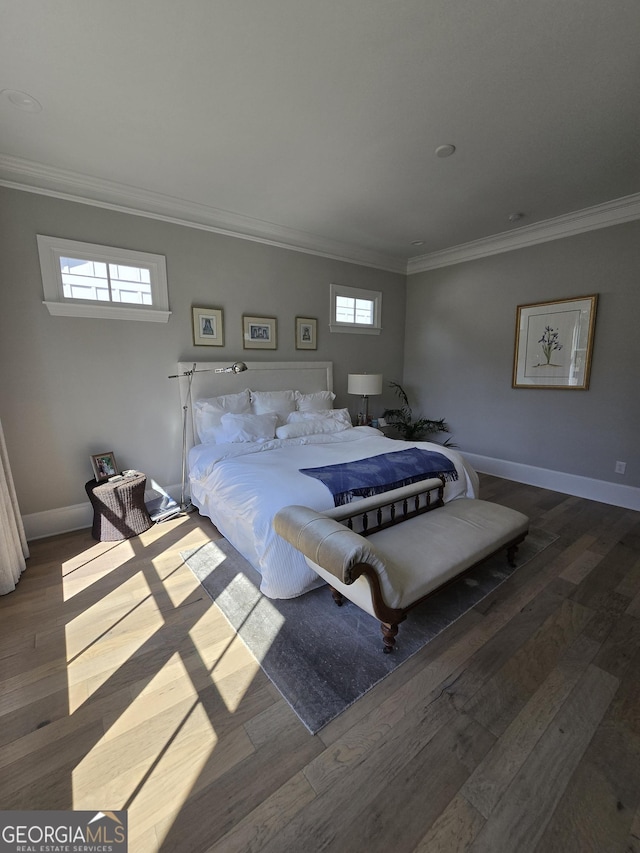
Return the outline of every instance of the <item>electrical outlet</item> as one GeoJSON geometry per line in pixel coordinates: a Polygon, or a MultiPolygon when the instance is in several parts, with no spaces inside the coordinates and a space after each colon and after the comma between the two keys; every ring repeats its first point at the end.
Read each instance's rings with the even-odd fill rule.
{"type": "Polygon", "coordinates": [[[621,461],[617,461],[615,465],[615,473],[621,474],[625,474],[626,466],[626,462],[621,461]]]}

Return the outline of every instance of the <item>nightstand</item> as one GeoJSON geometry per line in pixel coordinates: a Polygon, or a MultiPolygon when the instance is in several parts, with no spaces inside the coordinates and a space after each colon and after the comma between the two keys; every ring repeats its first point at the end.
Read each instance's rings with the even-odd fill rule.
{"type": "Polygon", "coordinates": [[[105,481],[99,482],[92,480],[84,485],[94,512],[92,531],[93,538],[99,541],[113,541],[127,539],[142,533],[152,526],[152,522],[147,511],[144,500],[146,480],[146,475],[140,473],[114,482],[105,481]]]}

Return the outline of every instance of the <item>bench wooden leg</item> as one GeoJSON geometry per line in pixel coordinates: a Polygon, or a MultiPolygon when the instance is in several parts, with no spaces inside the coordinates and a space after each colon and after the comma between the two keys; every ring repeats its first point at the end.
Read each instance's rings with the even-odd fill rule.
{"type": "Polygon", "coordinates": [[[381,623],[381,628],[383,636],[383,644],[384,642],[383,650],[385,654],[393,652],[396,640],[395,639],[398,632],[398,624],[391,624],[381,623]]]}
{"type": "Polygon", "coordinates": [[[335,602],[338,606],[342,606],[344,601],[344,597],[342,593],[330,586],[331,593],[333,598],[335,602]]]}
{"type": "Polygon", "coordinates": [[[510,567],[515,568],[516,566],[516,557],[518,550],[518,545],[516,544],[509,547],[507,551],[507,562],[510,567]]]}

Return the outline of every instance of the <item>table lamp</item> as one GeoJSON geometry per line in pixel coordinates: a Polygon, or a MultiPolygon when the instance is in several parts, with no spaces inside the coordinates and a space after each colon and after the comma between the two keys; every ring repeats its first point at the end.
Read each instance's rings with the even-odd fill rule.
{"type": "Polygon", "coordinates": [[[362,424],[369,424],[368,401],[369,396],[382,394],[383,377],[382,374],[368,374],[348,374],[348,393],[358,395],[363,398],[364,412],[362,424]]]}

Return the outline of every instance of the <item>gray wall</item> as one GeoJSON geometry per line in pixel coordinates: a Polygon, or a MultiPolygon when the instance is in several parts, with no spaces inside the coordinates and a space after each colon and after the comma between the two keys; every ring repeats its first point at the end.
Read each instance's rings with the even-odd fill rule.
{"type": "Polygon", "coordinates": [[[635,487],[640,486],[640,457],[638,447],[640,415],[640,278],[640,222],[633,222],[408,277],[404,380],[412,402],[428,417],[447,417],[459,449],[486,456],[635,487]],[[516,389],[511,388],[517,305],[592,294],[599,293],[590,387],[587,391],[516,389]],[[626,476],[613,473],[616,460],[627,461],[626,476]]]}
{"type": "MultiPolygon", "coordinates": [[[[179,360],[332,360],[337,403],[357,411],[357,401],[346,393],[347,372],[382,372],[389,380],[402,377],[405,306],[405,276],[140,217],[20,191],[0,188],[0,413],[22,515],[69,506],[85,501],[84,483],[92,477],[89,454],[113,449],[120,468],[138,468],[164,486],[180,482],[181,413],[177,381],[167,379],[179,360]],[[166,255],[171,315],[168,324],[76,318],[51,317],[44,305],[36,242],[37,233],[166,255]],[[379,336],[329,334],[329,282],[383,291],[383,333],[379,336]],[[191,305],[224,309],[225,347],[193,347],[191,305]],[[241,314],[278,317],[278,347],[276,351],[242,350],[241,314]],[[318,350],[295,351],[294,324],[296,315],[318,317],[318,350]]],[[[381,400],[375,409],[393,401],[393,396],[381,400]]]]}

